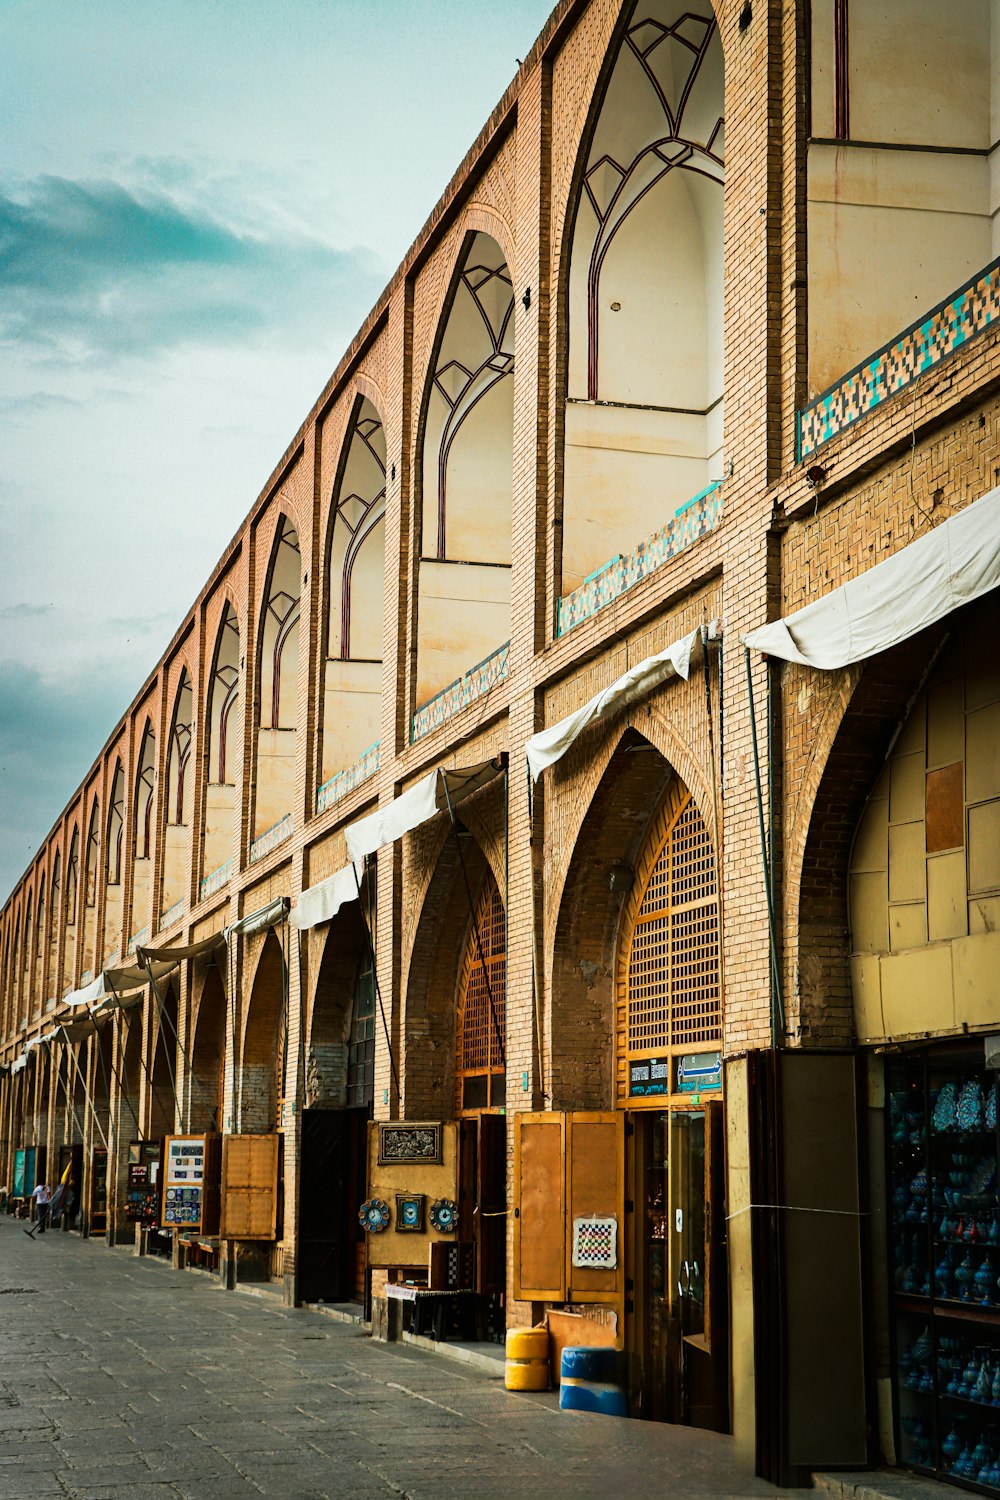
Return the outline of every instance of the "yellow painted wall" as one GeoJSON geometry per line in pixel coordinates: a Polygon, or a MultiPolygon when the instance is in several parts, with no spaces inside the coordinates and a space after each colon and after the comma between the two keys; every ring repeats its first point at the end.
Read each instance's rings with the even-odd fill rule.
{"type": "Polygon", "coordinates": [[[510,638],[510,568],[423,560],[420,564],[418,634],[418,674],[416,702],[420,706],[490,654],[510,638]]]}
{"type": "Polygon", "coordinates": [[[205,836],[202,878],[211,874],[230,859],[233,853],[235,786],[209,782],[206,792],[205,817],[205,836]]]}
{"type": "Polygon", "coordinates": [[[257,752],[257,782],[253,834],[255,838],[265,832],[294,809],[296,729],[260,729],[257,752]]]}
{"type": "Polygon", "coordinates": [[[362,752],[379,738],[380,724],[381,663],[376,661],[328,660],[326,664],[322,780],[326,780],[337,772],[350,767],[362,752]]]}
{"type": "Polygon", "coordinates": [[[814,0],[812,11],[811,136],[808,158],[809,310],[809,392],[816,395],[943,300],[997,255],[997,188],[989,151],[997,135],[998,68],[994,64],[1000,20],[989,0],[960,0],[944,8],[934,0],[851,0],[849,7],[849,143],[831,144],[835,134],[833,0],[814,0]]]}
{"type": "Polygon", "coordinates": [[[1000,1025],[1000,789],[1000,663],[991,644],[997,637],[1000,609],[995,599],[986,601],[954,634],[913,709],[870,796],[856,833],[849,878],[853,986],[858,1037],[866,1041],[1000,1025]],[[950,774],[959,778],[956,833],[943,848],[934,833],[933,790],[950,774]]]}

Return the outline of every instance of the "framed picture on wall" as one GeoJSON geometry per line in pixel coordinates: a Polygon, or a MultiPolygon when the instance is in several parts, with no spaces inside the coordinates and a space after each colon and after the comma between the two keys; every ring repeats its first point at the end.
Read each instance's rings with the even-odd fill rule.
{"type": "Polygon", "coordinates": [[[405,1232],[424,1233],[424,1195],[418,1194],[396,1193],[396,1217],[395,1228],[398,1233],[405,1232]]]}
{"type": "Polygon", "coordinates": [[[431,1163],[440,1163],[442,1148],[441,1123],[379,1123],[378,1161],[380,1165],[431,1163]]]}

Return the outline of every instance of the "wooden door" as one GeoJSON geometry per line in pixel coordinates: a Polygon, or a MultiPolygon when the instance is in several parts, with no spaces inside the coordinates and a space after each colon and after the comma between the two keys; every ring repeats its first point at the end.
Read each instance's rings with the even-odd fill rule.
{"type": "Polygon", "coordinates": [[[506,1220],[507,1198],[506,1163],[506,1116],[488,1114],[479,1118],[478,1140],[476,1238],[476,1291],[484,1295],[503,1294],[506,1284],[506,1220]]]}

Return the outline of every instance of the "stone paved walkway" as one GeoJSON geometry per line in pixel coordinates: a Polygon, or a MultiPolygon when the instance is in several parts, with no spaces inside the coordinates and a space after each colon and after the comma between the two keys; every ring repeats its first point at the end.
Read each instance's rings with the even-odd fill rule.
{"type": "Polygon", "coordinates": [[[376,1343],[356,1328],[264,1298],[225,1292],[212,1280],[54,1231],[32,1242],[13,1219],[0,1218],[0,1500],[233,1500],[264,1495],[294,1500],[476,1500],[551,1500],[740,1497],[771,1497],[777,1492],[739,1469],[731,1439],[678,1428],[558,1411],[555,1396],[510,1395],[497,1378],[411,1347],[376,1343]]]}

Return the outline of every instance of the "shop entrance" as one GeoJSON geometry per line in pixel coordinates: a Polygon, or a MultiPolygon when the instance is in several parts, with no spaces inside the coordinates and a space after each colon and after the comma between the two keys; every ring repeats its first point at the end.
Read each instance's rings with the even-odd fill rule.
{"type": "Polygon", "coordinates": [[[636,1111],[630,1115],[627,1196],[633,1210],[628,1214],[626,1330],[630,1402],[632,1415],[728,1431],[728,1368],[725,1245],[723,1107],[720,1099],[702,1107],[636,1111]]]}
{"type": "Polygon", "coordinates": [[[463,1118],[459,1121],[459,1241],[473,1244],[473,1288],[482,1299],[478,1321],[487,1336],[502,1337],[504,1329],[504,1298],[506,1270],[506,1118],[502,1114],[485,1114],[463,1118]]]}
{"type": "Polygon", "coordinates": [[[299,1228],[298,1295],[301,1302],[367,1302],[365,1236],[358,1220],[358,1206],[367,1198],[367,1127],[371,1112],[368,1107],[345,1109],[305,1109],[302,1120],[299,1228]]]}

